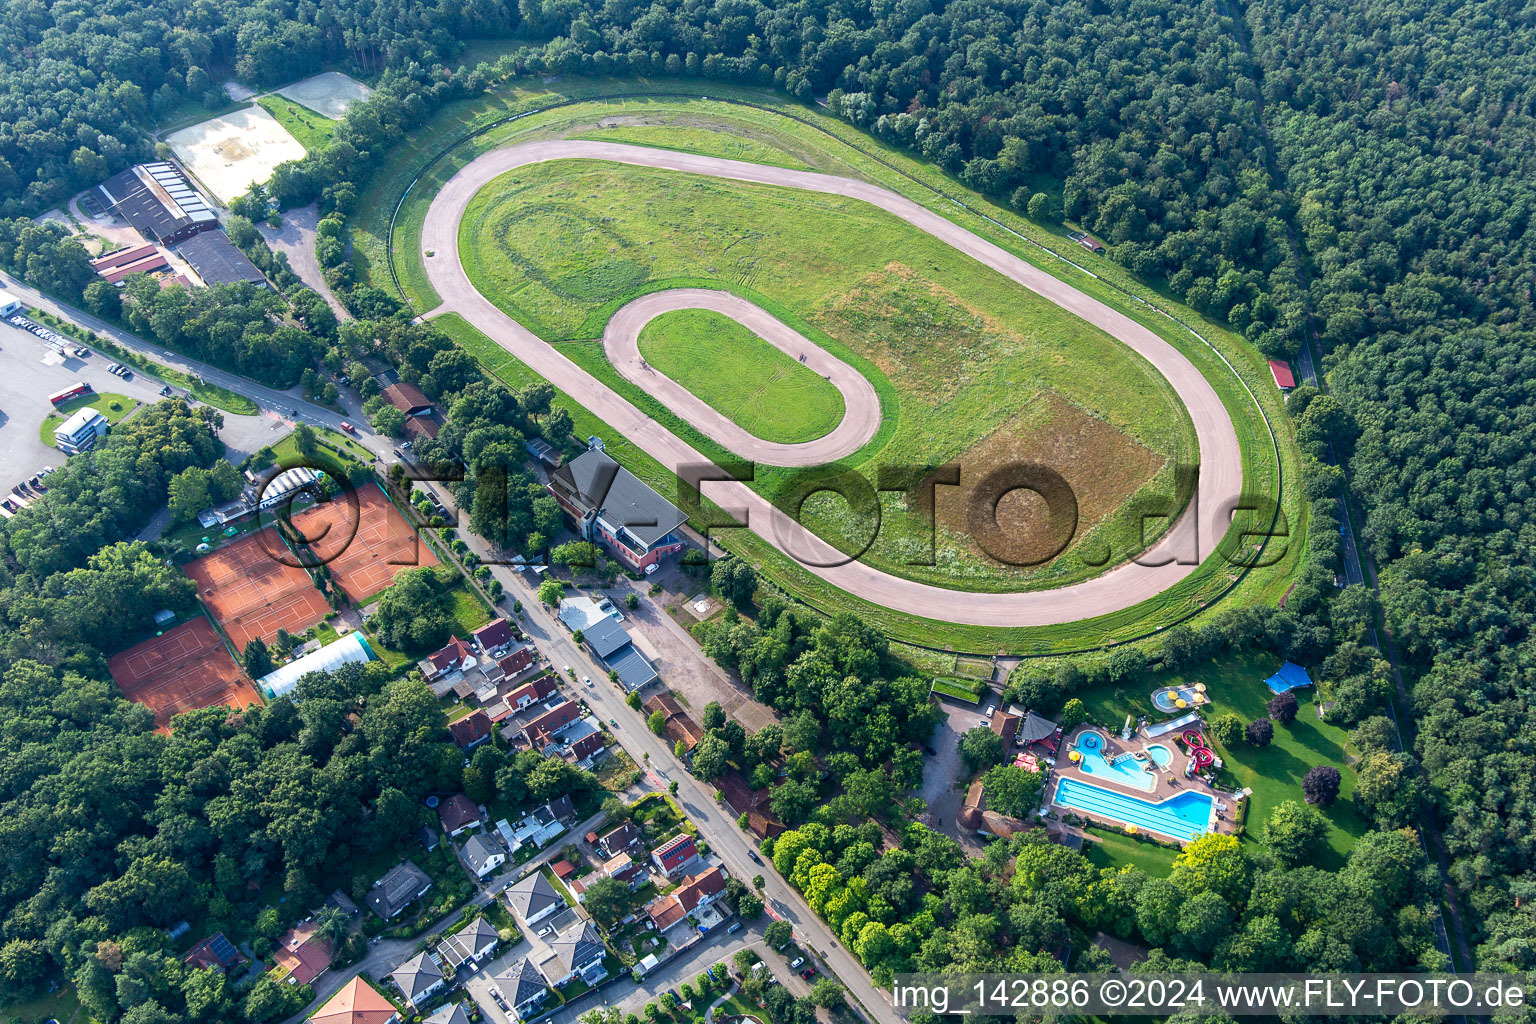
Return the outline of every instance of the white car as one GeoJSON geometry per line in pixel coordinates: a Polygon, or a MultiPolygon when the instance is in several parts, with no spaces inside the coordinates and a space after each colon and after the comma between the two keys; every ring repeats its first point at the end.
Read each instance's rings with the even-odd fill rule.
{"type": "Polygon", "coordinates": [[[790,969],[797,970],[805,963],[805,957],[798,957],[789,964],[790,969]]]}
{"type": "Polygon", "coordinates": [[[583,682],[586,686],[590,688],[594,686],[592,679],[588,676],[583,676],[583,682]]]}
{"type": "Polygon", "coordinates": [[[989,719],[993,716],[996,710],[996,705],[989,705],[986,710],[985,715],[989,719]]]}

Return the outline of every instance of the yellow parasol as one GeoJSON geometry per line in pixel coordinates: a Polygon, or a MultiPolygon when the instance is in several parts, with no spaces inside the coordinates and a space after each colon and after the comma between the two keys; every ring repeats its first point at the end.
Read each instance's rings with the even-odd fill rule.
{"type": "Polygon", "coordinates": [[[1069,758],[1074,763],[1081,761],[1081,753],[1075,750],[1070,752],[1069,758]]]}
{"type": "Polygon", "coordinates": [[[1187,706],[1187,701],[1183,698],[1176,698],[1175,703],[1176,707],[1181,708],[1181,709],[1187,706]]]}
{"type": "Polygon", "coordinates": [[[1198,683],[1194,686],[1197,691],[1202,693],[1206,692],[1207,688],[1206,684],[1202,683],[1198,683]]]}
{"type": "Polygon", "coordinates": [[[1126,827],[1126,832],[1129,834],[1135,834],[1137,831],[1137,826],[1133,824],[1128,824],[1126,827]]]}

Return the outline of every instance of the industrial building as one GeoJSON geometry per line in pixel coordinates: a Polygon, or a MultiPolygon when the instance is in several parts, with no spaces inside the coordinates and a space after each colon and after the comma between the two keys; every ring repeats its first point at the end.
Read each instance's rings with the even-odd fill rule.
{"type": "Polygon", "coordinates": [[[163,161],[138,165],[113,176],[97,188],[98,198],[107,211],[122,217],[144,236],[163,245],[173,245],[197,234],[218,227],[218,220],[212,205],[197,192],[178,167],[163,161]]]}
{"type": "Polygon", "coordinates": [[[92,260],[91,264],[96,273],[108,283],[116,285],[132,274],[154,272],[169,269],[169,264],[164,254],[152,243],[122,248],[92,260]]]}
{"type": "Polygon", "coordinates": [[[18,312],[23,308],[23,304],[14,296],[10,293],[0,289],[0,316],[9,316],[14,313],[18,312]]]}
{"type": "Polygon", "coordinates": [[[187,238],[178,245],[176,251],[191,267],[206,285],[231,284],[244,281],[262,287],[268,286],[267,279],[251,260],[233,243],[223,231],[206,231],[187,238]]]}
{"type": "Polygon", "coordinates": [[[78,410],[62,423],[54,432],[56,446],[62,451],[71,455],[86,451],[94,446],[98,438],[108,433],[109,425],[105,417],[94,408],[86,407],[78,410]]]}

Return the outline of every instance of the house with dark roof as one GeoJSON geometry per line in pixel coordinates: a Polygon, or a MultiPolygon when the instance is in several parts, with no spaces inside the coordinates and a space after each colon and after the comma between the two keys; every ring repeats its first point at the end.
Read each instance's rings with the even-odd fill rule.
{"type": "Polygon", "coordinates": [[[409,417],[424,416],[429,415],[433,408],[433,403],[416,385],[406,382],[398,381],[385,387],[382,392],[383,397],[394,407],[409,417]]]}
{"type": "Polygon", "coordinates": [[[497,929],[484,915],[474,919],[469,925],[447,936],[442,943],[452,954],[450,964],[456,957],[458,963],[468,962],[476,966],[491,958],[499,945],[500,939],[497,929]]]}
{"type": "Polygon", "coordinates": [[[605,857],[611,858],[623,852],[638,853],[642,840],[641,832],[631,821],[627,820],[597,838],[594,844],[605,857]]]}
{"type": "Polygon", "coordinates": [[[376,914],[386,920],[392,919],[413,902],[426,894],[433,885],[431,878],[410,859],[406,859],[391,870],[371,888],[364,900],[376,914]]]}
{"type": "Polygon", "coordinates": [[[456,744],[463,750],[470,750],[486,741],[491,735],[492,723],[490,718],[483,709],[477,709],[468,715],[448,724],[448,729],[456,744]]]}
{"type": "Polygon", "coordinates": [[[425,415],[408,416],[405,421],[403,429],[407,439],[413,442],[425,439],[436,438],[441,430],[441,425],[430,413],[425,415]]]}
{"type": "Polygon", "coordinates": [[[400,989],[404,1002],[413,1009],[443,989],[447,982],[441,968],[428,952],[422,951],[391,972],[390,977],[400,989]]]}
{"type": "Polygon", "coordinates": [[[472,637],[483,653],[492,657],[497,657],[513,644],[514,636],[510,623],[506,619],[496,618],[474,630],[472,637]]]}
{"type": "Polygon", "coordinates": [[[424,1024],[472,1024],[462,1002],[449,1002],[424,1019],[424,1024]]]}
{"type": "Polygon", "coordinates": [[[529,926],[548,917],[566,906],[565,901],[542,872],[535,871],[516,882],[507,889],[507,899],[517,917],[525,926],[529,926]]]}
{"type": "Polygon", "coordinates": [[[245,282],[262,287],[269,287],[267,279],[249,258],[220,230],[197,233],[179,243],[176,250],[207,286],[245,282]]]}
{"type": "Polygon", "coordinates": [[[438,810],[440,823],[445,833],[451,837],[455,837],[484,821],[477,805],[463,793],[456,793],[440,803],[438,810]]]}
{"type": "Polygon", "coordinates": [[[526,1020],[537,1013],[550,993],[545,979],[527,958],[520,958],[494,976],[494,980],[501,989],[514,1014],[521,1020],[526,1020]]]}
{"type": "Polygon", "coordinates": [[[224,973],[246,960],[221,931],[204,939],[192,948],[183,958],[183,963],[192,969],[214,969],[224,973]]]}
{"type": "Polygon", "coordinates": [[[551,674],[545,673],[527,681],[509,692],[505,698],[506,704],[514,711],[520,711],[555,692],[555,677],[551,674]]]}
{"type": "Polygon", "coordinates": [[[683,541],[679,530],[687,518],[679,509],[600,450],[592,450],[552,471],[547,486],[581,538],[603,544],[630,570],[641,571],[683,548],[683,541]]]}
{"type": "Polygon", "coordinates": [[[568,820],[575,817],[575,809],[573,799],[567,794],[563,794],[549,801],[545,806],[549,813],[557,820],[568,820]]]}
{"type": "Polygon", "coordinates": [[[558,987],[573,981],[579,976],[589,985],[601,980],[607,973],[603,965],[605,948],[597,929],[589,919],[575,924],[549,942],[550,954],[537,965],[551,986],[558,987]]]}
{"type": "Polygon", "coordinates": [[[330,968],[332,961],[332,945],[318,936],[318,923],[311,920],[299,924],[280,937],[272,956],[275,970],[280,970],[295,984],[309,984],[330,968]]]}
{"type": "Polygon", "coordinates": [[[437,831],[429,826],[423,825],[416,831],[416,839],[424,848],[428,852],[435,850],[439,844],[440,837],[437,831]]]}
{"type": "Polygon", "coordinates": [[[124,218],[145,237],[164,245],[173,245],[198,233],[219,227],[217,216],[210,203],[196,191],[178,167],[168,162],[161,161],[137,165],[110,178],[97,187],[96,198],[108,212],[124,218]]]}
{"type": "Polygon", "coordinates": [[[466,865],[473,871],[478,878],[484,878],[505,863],[506,852],[500,843],[485,833],[473,835],[468,841],[461,852],[466,865]]]}
{"type": "Polygon", "coordinates": [[[656,848],[651,855],[652,860],[660,871],[670,879],[674,880],[688,873],[696,867],[702,865],[695,841],[692,836],[685,833],[674,837],[656,848]]]}
{"type": "Polygon", "coordinates": [[[535,751],[543,752],[545,748],[555,744],[554,734],[563,728],[578,720],[581,716],[580,708],[575,702],[566,700],[526,723],[523,730],[526,740],[535,751]]]}
{"type": "Polygon", "coordinates": [[[995,711],[990,722],[990,728],[1001,740],[1005,748],[1014,741],[1018,728],[1022,721],[1022,715],[1013,709],[995,711]]]}

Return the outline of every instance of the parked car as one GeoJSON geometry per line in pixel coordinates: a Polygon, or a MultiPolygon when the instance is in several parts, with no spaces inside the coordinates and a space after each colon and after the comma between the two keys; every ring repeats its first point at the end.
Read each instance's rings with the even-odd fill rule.
{"type": "Polygon", "coordinates": [[[798,957],[789,964],[789,967],[793,970],[799,970],[805,962],[805,958],[803,957],[798,957]]]}
{"type": "Polygon", "coordinates": [[[349,434],[356,434],[357,431],[354,425],[344,420],[340,425],[341,429],[349,434]]]}
{"type": "Polygon", "coordinates": [[[816,975],[816,971],[814,967],[808,967],[801,971],[800,974],[801,978],[808,981],[816,975]]]}
{"type": "Polygon", "coordinates": [[[995,713],[996,709],[996,705],[989,705],[985,712],[986,719],[991,719],[995,713]]]}
{"type": "Polygon", "coordinates": [[[738,921],[730,925],[727,931],[727,934],[734,934],[742,929],[742,923],[738,921]]]}
{"type": "Polygon", "coordinates": [[[133,372],[124,366],[119,375],[125,380],[132,380],[134,376],[133,372]]]}
{"type": "Polygon", "coordinates": [[[616,720],[611,717],[608,721],[610,726],[616,729],[618,726],[616,720]]]}
{"type": "Polygon", "coordinates": [[[755,863],[761,865],[762,861],[756,851],[748,849],[748,857],[755,863]]]}
{"type": "Polygon", "coordinates": [[[413,444],[409,441],[405,441],[399,446],[402,451],[410,450],[413,444]]]}
{"type": "Polygon", "coordinates": [[[90,356],[91,354],[90,350],[80,346],[76,346],[73,351],[73,356],[80,358],[85,358],[90,356]]]}
{"type": "Polygon", "coordinates": [[[49,464],[40,471],[39,476],[45,476],[51,474],[56,470],[49,464]]]}

